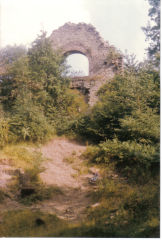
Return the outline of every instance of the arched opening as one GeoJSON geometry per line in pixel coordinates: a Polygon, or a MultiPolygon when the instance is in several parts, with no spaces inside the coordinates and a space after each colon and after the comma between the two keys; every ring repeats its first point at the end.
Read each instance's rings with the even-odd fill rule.
{"type": "Polygon", "coordinates": [[[84,55],[80,53],[71,53],[73,54],[69,54],[66,58],[66,62],[65,60],[67,68],[65,75],[71,77],[79,76],[78,77],[84,76],[88,76],[89,74],[89,63],[88,58],[84,55]]]}

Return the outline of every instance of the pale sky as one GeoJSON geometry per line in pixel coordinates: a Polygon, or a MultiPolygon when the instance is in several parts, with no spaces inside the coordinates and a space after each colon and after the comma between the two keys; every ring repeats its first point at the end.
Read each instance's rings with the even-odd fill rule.
{"type": "Polygon", "coordinates": [[[53,30],[63,25],[67,22],[79,23],[80,22],[90,23],[94,25],[104,39],[119,49],[124,53],[126,49],[130,53],[134,53],[137,57],[138,60],[142,60],[145,56],[145,50],[147,47],[147,42],[145,42],[145,36],[141,28],[142,26],[146,26],[149,19],[148,14],[149,5],[147,0],[0,0],[0,44],[2,48],[7,45],[20,44],[29,46],[35,39],[42,29],[46,30],[49,36],[53,30]]]}

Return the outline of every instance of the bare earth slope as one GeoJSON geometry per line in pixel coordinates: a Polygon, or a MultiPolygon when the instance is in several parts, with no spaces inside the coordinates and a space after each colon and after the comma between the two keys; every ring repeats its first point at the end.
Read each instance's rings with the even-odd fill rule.
{"type": "Polygon", "coordinates": [[[89,185],[89,178],[93,176],[93,172],[99,170],[95,169],[89,169],[82,166],[82,160],[79,156],[86,150],[86,146],[64,139],[56,138],[40,149],[43,154],[45,158],[46,156],[49,160],[42,165],[47,169],[40,175],[43,182],[48,185],[54,185],[59,187],[63,192],[63,194],[56,196],[52,200],[44,201],[41,205],[41,210],[52,213],[56,213],[59,217],[75,221],[80,220],[86,213],[86,208],[93,204],[94,202],[91,196],[91,192],[94,191],[95,186],[89,185]],[[69,157],[75,158],[75,162],[70,164],[64,160],[69,157]],[[84,168],[83,174],[77,172],[84,168]]]}
{"type": "Polygon", "coordinates": [[[84,150],[85,151],[86,147],[73,142],[71,142],[65,139],[59,139],[59,138],[53,140],[46,145],[42,147],[41,151],[44,157],[48,158],[50,160],[42,165],[47,169],[41,174],[41,178],[43,182],[47,184],[56,185],[60,187],[79,187],[79,183],[71,176],[76,172],[72,167],[70,164],[66,163],[64,159],[71,156],[74,152],[78,158],[84,150]]]}
{"type": "MultiPolygon", "coordinates": [[[[40,174],[40,178],[43,183],[48,186],[53,186],[56,190],[56,192],[52,198],[48,200],[41,201],[31,206],[26,206],[14,200],[14,196],[6,199],[6,200],[0,203],[0,213],[9,210],[31,209],[32,211],[39,210],[48,213],[55,214],[59,217],[71,221],[76,222],[81,221],[86,214],[88,207],[92,206],[96,203],[92,197],[92,192],[95,191],[96,186],[89,183],[89,179],[93,177],[93,173],[99,171],[98,169],[94,168],[89,168],[84,164],[84,160],[81,158],[81,154],[86,150],[86,146],[76,142],[63,138],[59,138],[55,138],[37,150],[42,152],[43,155],[47,160],[43,162],[43,166],[42,166],[45,170],[40,174]]],[[[13,178],[14,167],[10,166],[6,159],[0,163],[0,187],[6,191],[8,191],[7,186],[13,178]]]]}

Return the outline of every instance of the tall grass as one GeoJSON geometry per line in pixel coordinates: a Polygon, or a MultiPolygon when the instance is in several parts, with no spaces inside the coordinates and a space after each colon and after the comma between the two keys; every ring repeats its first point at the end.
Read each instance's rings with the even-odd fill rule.
{"type": "Polygon", "coordinates": [[[58,218],[54,215],[46,214],[44,214],[39,211],[34,212],[28,209],[25,210],[14,211],[10,211],[3,214],[3,221],[0,225],[0,237],[45,237],[49,235],[51,232],[53,237],[57,236],[61,229],[65,228],[68,225],[65,221],[58,218]]]}

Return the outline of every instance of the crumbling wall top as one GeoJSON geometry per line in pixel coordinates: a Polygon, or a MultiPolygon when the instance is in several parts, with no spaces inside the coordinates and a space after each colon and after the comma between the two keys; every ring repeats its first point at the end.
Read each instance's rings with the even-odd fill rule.
{"type": "Polygon", "coordinates": [[[113,67],[107,65],[106,59],[109,53],[113,47],[101,37],[99,33],[93,25],[84,23],[80,23],[76,24],[74,23],[68,22],[56,30],[53,31],[50,37],[53,47],[56,50],[60,49],[62,52],[62,54],[66,55],[66,56],[70,54],[77,53],[77,52],[83,54],[88,58],[89,62],[89,75],[95,75],[103,69],[113,67]]]}

